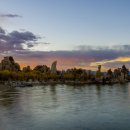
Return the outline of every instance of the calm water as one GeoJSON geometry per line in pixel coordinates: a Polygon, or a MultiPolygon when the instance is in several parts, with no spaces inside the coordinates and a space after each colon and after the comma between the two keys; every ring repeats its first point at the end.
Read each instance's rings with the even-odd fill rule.
{"type": "Polygon", "coordinates": [[[95,86],[97,85],[75,86],[60,85],[52,86],[37,86],[30,88],[17,88],[9,89],[0,88],[0,130],[130,130],[130,84],[121,85],[117,85],[109,86],[95,86]]]}

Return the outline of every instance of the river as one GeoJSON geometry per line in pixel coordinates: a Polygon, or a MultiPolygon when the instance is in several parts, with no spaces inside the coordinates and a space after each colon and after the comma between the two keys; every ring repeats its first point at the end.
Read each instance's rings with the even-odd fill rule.
{"type": "Polygon", "coordinates": [[[8,88],[0,87],[0,130],[130,130],[130,84],[128,83],[122,85],[118,84],[110,86],[108,85],[88,85],[80,86],[82,85],[77,86],[63,85],[56,85],[38,86],[22,88],[8,88]]]}

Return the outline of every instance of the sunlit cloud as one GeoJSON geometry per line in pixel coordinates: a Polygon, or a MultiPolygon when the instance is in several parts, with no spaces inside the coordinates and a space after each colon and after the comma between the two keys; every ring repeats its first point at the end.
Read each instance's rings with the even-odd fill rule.
{"type": "Polygon", "coordinates": [[[127,64],[127,67],[130,67],[130,56],[127,56],[130,52],[123,51],[123,50],[119,52],[113,51],[113,54],[112,52],[106,53],[111,55],[109,57],[107,56],[105,57],[104,51],[102,52],[100,51],[96,53],[93,51],[85,51],[83,52],[79,50],[80,51],[75,50],[71,51],[29,51],[23,50],[25,51],[20,50],[22,51],[14,52],[13,51],[14,56],[18,57],[18,59],[23,59],[23,62],[29,64],[31,64],[31,66],[35,66],[37,64],[45,64],[49,66],[50,66],[53,61],[56,60],[58,61],[58,69],[64,69],[77,67],[78,68],[83,68],[88,70],[89,69],[93,70],[97,70],[97,65],[102,65],[102,70],[105,71],[110,68],[120,67],[120,65],[127,64]],[[104,55],[103,57],[99,57],[99,55],[104,55]],[[116,54],[116,59],[115,57],[114,53],[115,54],[116,54]],[[124,55],[123,57],[120,55],[124,55]]]}
{"type": "Polygon", "coordinates": [[[108,63],[119,62],[129,62],[130,61],[130,57],[118,57],[118,58],[111,60],[105,60],[98,62],[93,62],[89,65],[91,66],[104,65],[108,63]]]}

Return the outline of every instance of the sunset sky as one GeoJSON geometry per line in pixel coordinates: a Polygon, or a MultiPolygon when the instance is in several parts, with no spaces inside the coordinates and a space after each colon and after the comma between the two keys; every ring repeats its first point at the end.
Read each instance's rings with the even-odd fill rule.
{"type": "Polygon", "coordinates": [[[5,56],[13,56],[16,61],[21,64],[22,67],[29,65],[33,68],[34,66],[39,64],[41,65],[45,64],[50,66],[53,61],[56,60],[58,61],[58,69],[65,69],[74,67],[88,69],[97,70],[97,65],[101,64],[104,70],[111,68],[119,67],[124,64],[130,69],[130,0],[1,0],[0,3],[0,60],[5,56]]]}

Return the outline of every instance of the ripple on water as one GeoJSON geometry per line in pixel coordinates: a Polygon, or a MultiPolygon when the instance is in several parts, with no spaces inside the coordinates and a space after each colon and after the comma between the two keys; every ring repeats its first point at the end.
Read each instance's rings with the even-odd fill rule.
{"type": "Polygon", "coordinates": [[[121,85],[117,84],[112,86],[104,85],[105,86],[97,85],[99,86],[94,85],[78,86],[60,85],[52,86],[46,85],[48,86],[36,86],[29,88],[0,88],[0,127],[2,130],[27,129],[35,130],[39,129],[43,130],[111,130],[109,129],[116,130],[130,130],[130,84],[121,85]]]}

